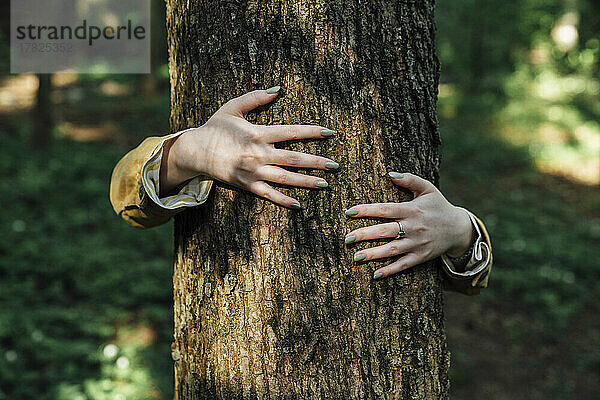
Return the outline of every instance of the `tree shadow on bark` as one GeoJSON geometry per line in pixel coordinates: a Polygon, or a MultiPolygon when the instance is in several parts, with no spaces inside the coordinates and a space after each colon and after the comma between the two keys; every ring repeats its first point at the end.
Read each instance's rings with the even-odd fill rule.
{"type": "Polygon", "coordinates": [[[203,255],[209,258],[212,265],[216,266],[221,279],[230,271],[229,258],[242,259],[247,263],[251,261],[253,256],[251,217],[250,213],[257,208],[257,198],[252,194],[215,180],[209,199],[204,204],[187,213],[183,213],[176,216],[176,249],[181,243],[177,241],[182,238],[193,238],[192,244],[200,231],[205,231],[204,238],[209,236],[213,239],[202,244],[204,248],[203,255]],[[229,206],[225,207],[221,204],[215,204],[215,196],[229,196],[229,206]]]}

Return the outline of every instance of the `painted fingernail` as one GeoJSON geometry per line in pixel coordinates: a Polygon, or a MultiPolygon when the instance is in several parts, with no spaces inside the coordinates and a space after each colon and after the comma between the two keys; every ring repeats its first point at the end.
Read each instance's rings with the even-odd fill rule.
{"type": "Polygon", "coordinates": [[[327,182],[324,180],[319,180],[321,181],[316,181],[315,185],[316,187],[325,188],[329,186],[327,182]]]}
{"type": "Polygon", "coordinates": [[[336,162],[327,162],[325,165],[327,169],[335,169],[335,170],[339,169],[339,164],[336,162]]]}
{"type": "Polygon", "coordinates": [[[320,134],[325,137],[330,137],[334,135],[335,131],[328,129],[324,129],[320,131],[320,134]]]}
{"type": "Polygon", "coordinates": [[[391,178],[395,179],[399,179],[403,178],[403,174],[398,172],[389,172],[388,174],[391,178]]]}
{"type": "Polygon", "coordinates": [[[298,203],[294,203],[290,205],[291,208],[297,210],[301,209],[302,208],[300,204],[298,203]]]}
{"type": "Polygon", "coordinates": [[[354,216],[358,214],[358,210],[353,209],[349,209],[345,211],[345,215],[348,216],[354,216]]]}
{"type": "Polygon", "coordinates": [[[383,274],[381,273],[375,273],[373,277],[373,279],[377,280],[378,279],[382,278],[383,274]]]}
{"type": "Polygon", "coordinates": [[[351,236],[347,236],[345,239],[345,244],[348,244],[353,243],[356,239],[356,237],[352,235],[351,236]]]}
{"type": "Polygon", "coordinates": [[[366,257],[366,255],[364,254],[355,254],[354,257],[354,261],[357,262],[364,260],[366,257]]]}
{"type": "Polygon", "coordinates": [[[280,88],[280,86],[278,85],[267,89],[266,92],[268,94],[273,94],[279,92],[280,88]]]}

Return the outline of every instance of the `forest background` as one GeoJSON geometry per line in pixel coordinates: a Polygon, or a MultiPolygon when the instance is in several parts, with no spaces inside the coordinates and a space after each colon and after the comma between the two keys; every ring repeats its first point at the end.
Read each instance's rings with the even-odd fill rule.
{"type": "MultiPolygon", "coordinates": [[[[487,288],[476,298],[448,292],[445,297],[446,328],[451,352],[451,399],[595,399],[600,391],[600,195],[600,4],[591,0],[439,0],[436,11],[438,55],[442,65],[438,109],[442,142],[441,190],[452,203],[468,208],[483,219],[491,234],[496,263],[487,288]]],[[[47,133],[37,127],[38,76],[30,74],[10,75],[8,1],[0,5],[0,172],[0,223],[4,237],[0,244],[0,399],[172,399],[173,375],[170,349],[173,327],[172,286],[173,223],[143,232],[130,227],[115,215],[107,198],[111,171],[120,157],[146,137],[169,133],[169,87],[163,2],[153,0],[153,73],[149,75],[57,74],[50,76],[47,107],[52,123],[47,133]]]]}

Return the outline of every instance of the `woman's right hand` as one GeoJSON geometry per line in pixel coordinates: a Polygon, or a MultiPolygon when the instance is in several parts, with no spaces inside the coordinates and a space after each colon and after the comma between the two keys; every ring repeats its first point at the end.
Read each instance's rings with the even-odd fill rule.
{"type": "Polygon", "coordinates": [[[308,169],[335,170],[340,167],[337,163],[328,158],[298,152],[274,148],[275,142],[303,139],[322,139],[333,136],[334,132],[324,127],[311,125],[255,125],[246,120],[247,113],[259,106],[273,101],[278,96],[279,86],[266,90],[258,90],[244,94],[227,102],[202,126],[185,132],[164,146],[160,178],[161,193],[167,193],[183,182],[196,176],[203,175],[249,191],[282,206],[297,209],[301,208],[300,203],[295,199],[280,192],[266,182],[273,182],[296,187],[315,188],[328,187],[327,181],[320,178],[286,170],[280,166],[289,166],[308,169]]]}

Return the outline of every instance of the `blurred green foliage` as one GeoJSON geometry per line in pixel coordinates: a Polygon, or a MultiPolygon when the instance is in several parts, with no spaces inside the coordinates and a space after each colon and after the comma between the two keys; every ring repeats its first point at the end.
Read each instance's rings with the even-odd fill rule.
{"type": "Polygon", "coordinates": [[[497,399],[593,399],[600,389],[597,370],[600,366],[600,310],[597,299],[600,292],[600,198],[598,188],[600,181],[600,41],[600,4],[591,1],[513,0],[506,2],[441,0],[438,4],[438,46],[442,69],[439,104],[443,157],[441,172],[442,191],[454,202],[466,205],[485,221],[492,238],[496,263],[488,287],[479,299],[449,299],[448,328],[453,353],[452,380],[452,399],[492,398],[497,399]]]}
{"type": "Polygon", "coordinates": [[[518,146],[529,145],[528,150],[537,167],[545,171],[596,184],[600,183],[600,100],[600,18],[600,4],[592,1],[558,0],[531,0],[500,2],[488,0],[469,0],[457,2],[440,0],[437,8],[438,37],[438,51],[442,67],[442,79],[441,98],[449,101],[440,105],[441,116],[451,119],[460,115],[485,115],[503,126],[494,133],[506,141],[518,146]]]}
{"type": "MultiPolygon", "coordinates": [[[[442,66],[439,111],[443,143],[442,190],[452,202],[468,207],[483,219],[492,235],[495,263],[489,286],[478,298],[449,298],[449,306],[460,304],[461,310],[449,309],[448,334],[469,339],[453,343],[452,387],[453,399],[593,399],[600,389],[597,374],[600,363],[599,277],[600,203],[594,167],[600,153],[599,7],[594,1],[534,0],[495,2],[488,0],[439,0],[437,10],[438,50],[442,66]]],[[[168,225],[143,232],[129,227],[114,214],[108,200],[108,183],[112,169],[119,158],[145,136],[168,132],[169,101],[168,78],[164,58],[153,83],[158,94],[145,93],[146,76],[79,75],[74,83],[55,90],[58,120],[87,126],[113,123],[120,133],[105,143],[79,143],[67,139],[61,124],[55,131],[55,141],[48,149],[32,151],[29,145],[32,118],[26,113],[0,114],[3,156],[0,160],[0,198],[6,209],[0,219],[6,239],[0,243],[0,399],[166,399],[172,397],[172,365],[169,348],[172,336],[172,227],[168,225]],[[111,95],[102,89],[105,82],[126,89],[125,94],[111,95]]],[[[7,44],[0,42],[0,69],[8,70],[7,44]]]]}
{"type": "Polygon", "coordinates": [[[115,215],[108,200],[108,184],[112,167],[120,157],[120,152],[111,147],[60,140],[44,151],[32,151],[22,137],[3,131],[4,156],[0,160],[0,167],[3,172],[0,182],[3,203],[7,209],[0,216],[5,238],[0,245],[0,398],[39,399],[109,398],[108,394],[129,393],[128,398],[149,398],[152,391],[161,390],[166,399],[170,392],[170,339],[172,335],[171,254],[172,230],[169,225],[149,231],[131,229],[115,215]],[[116,356],[106,357],[102,351],[107,343],[115,343],[119,348],[116,356]],[[136,330],[156,339],[147,343],[136,343],[136,330]],[[144,352],[151,356],[145,362],[152,361],[153,365],[139,363],[144,352]],[[123,338],[127,330],[134,330],[129,339],[123,338]],[[161,371],[149,379],[153,367],[161,371]]]}

